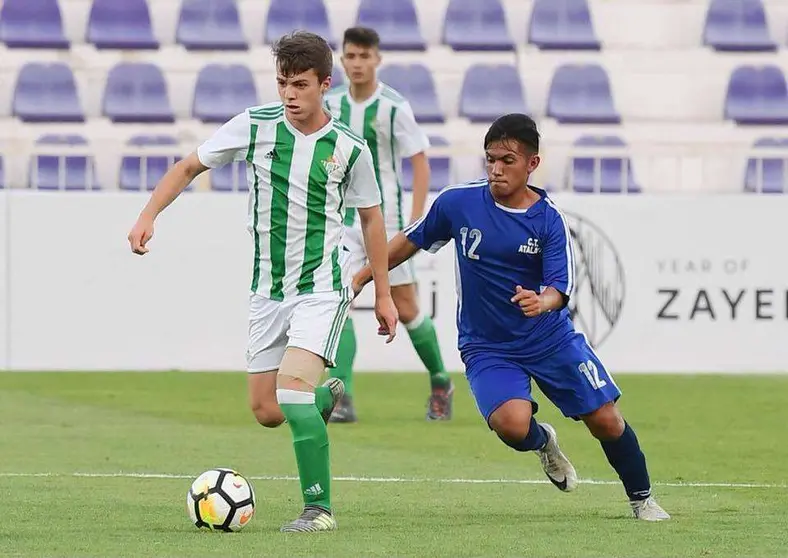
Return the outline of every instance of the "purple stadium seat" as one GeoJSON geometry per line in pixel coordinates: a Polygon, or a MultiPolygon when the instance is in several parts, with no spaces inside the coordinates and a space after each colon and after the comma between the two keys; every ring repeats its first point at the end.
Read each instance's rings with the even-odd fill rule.
{"type": "Polygon", "coordinates": [[[333,68],[332,75],[332,87],[337,87],[343,85],[345,82],[345,77],[343,68],[335,64],[333,68]]]}
{"type": "Polygon", "coordinates": [[[64,36],[61,13],[57,0],[5,0],[0,9],[0,42],[4,42],[9,48],[32,48],[65,49],[69,48],[69,42],[64,36]]]}
{"type": "Polygon", "coordinates": [[[322,0],[272,0],[268,13],[265,34],[265,43],[272,43],[284,35],[298,29],[310,31],[320,35],[325,38],[332,48],[336,48],[336,42],[329,23],[326,8],[322,0]]]}
{"type": "Polygon", "coordinates": [[[779,67],[773,65],[757,67],[747,65],[736,68],[732,74],[727,89],[725,109],[725,118],[733,120],[738,124],[775,125],[783,125],[788,124],[788,89],[785,78],[779,67]]]}
{"type": "Polygon", "coordinates": [[[93,0],[87,31],[87,42],[100,49],[158,49],[159,44],[153,35],[149,9],[146,0],[93,0]]]}
{"type": "MultiPolygon", "coordinates": [[[[624,193],[640,193],[641,189],[636,183],[633,174],[631,162],[629,157],[606,156],[602,154],[598,157],[591,157],[585,154],[572,159],[572,174],[570,188],[574,191],[580,193],[624,193]]],[[[616,136],[582,136],[575,142],[575,146],[590,147],[625,147],[625,142],[616,136]]]]}
{"type": "Polygon", "coordinates": [[[192,110],[193,116],[207,123],[224,123],[247,108],[259,104],[256,88],[251,71],[244,65],[230,65],[208,64],[200,71],[195,88],[192,110]]]}
{"type": "Polygon", "coordinates": [[[396,64],[391,64],[382,68],[379,73],[379,80],[390,86],[398,92],[409,101],[414,112],[417,122],[424,123],[441,123],[445,121],[436,93],[435,86],[430,71],[423,65],[417,63],[408,65],[396,64]]]}
{"type": "Polygon", "coordinates": [[[245,161],[238,161],[210,171],[210,181],[211,189],[215,191],[226,192],[248,192],[248,183],[246,178],[247,164],[245,161]]]}
{"type": "Polygon", "coordinates": [[[505,15],[500,0],[451,0],[446,12],[443,34],[443,43],[451,46],[454,51],[508,51],[514,49],[514,44],[510,36],[506,23],[505,15]]]}
{"type": "Polygon", "coordinates": [[[718,51],[774,51],[778,47],[771,39],[767,24],[765,11],[761,0],[712,0],[707,13],[704,32],[704,44],[713,48],[718,51]]]}
{"type": "Polygon", "coordinates": [[[17,79],[13,103],[13,114],[26,122],[84,122],[84,117],[80,104],[73,75],[70,68],[66,64],[58,62],[49,64],[35,63],[28,63],[20,71],[17,79]]]}
{"type": "MultiPolygon", "coordinates": [[[[142,135],[133,137],[128,143],[138,148],[148,146],[174,146],[170,155],[164,154],[154,154],[142,156],[138,154],[128,155],[122,157],[119,181],[119,189],[127,191],[153,190],[158,182],[171,166],[182,158],[178,151],[176,138],[169,136],[148,136],[142,135]]],[[[190,185],[187,189],[192,189],[190,185]]]]}
{"type": "Polygon", "coordinates": [[[745,178],[744,191],[752,193],[788,193],[788,138],[779,139],[775,138],[761,138],[755,142],[754,146],[756,151],[748,160],[745,178]],[[762,157],[756,156],[758,147],[772,149],[785,150],[785,155],[780,158],[772,156],[762,157]]]}
{"type": "Polygon", "coordinates": [[[531,16],[529,34],[529,42],[544,50],[598,50],[602,47],[595,34],[587,0],[535,0],[531,16]]]}
{"type": "Polygon", "coordinates": [[[87,142],[83,137],[76,135],[57,135],[51,134],[40,137],[36,143],[40,146],[52,146],[51,150],[46,148],[47,152],[35,156],[31,158],[28,187],[33,189],[44,190],[63,190],[72,191],[99,190],[93,157],[82,155],[69,155],[67,149],[58,149],[58,146],[86,146],[87,142]]]}
{"type": "Polygon", "coordinates": [[[596,64],[579,65],[570,64],[559,67],[555,72],[550,88],[547,111],[547,115],[563,123],[604,124],[620,122],[620,117],[615,109],[609,79],[604,69],[596,64]]]}
{"type": "Polygon", "coordinates": [[[426,49],[426,45],[421,33],[418,18],[412,0],[361,0],[358,11],[357,20],[357,25],[371,27],[377,30],[381,39],[381,50],[409,50],[422,51],[426,49]]]}
{"type": "MultiPolygon", "coordinates": [[[[430,178],[429,191],[439,191],[447,186],[452,184],[451,173],[451,158],[447,156],[429,156],[430,174],[430,178]]],[[[413,171],[410,159],[402,159],[402,186],[404,191],[412,191],[413,171]]],[[[430,141],[432,146],[447,146],[449,145],[446,139],[440,136],[430,136],[430,141]]]]}
{"type": "Polygon", "coordinates": [[[139,122],[144,123],[169,123],[174,122],[174,116],[170,104],[165,81],[161,71],[157,66],[147,63],[120,63],[111,69],[108,75],[104,96],[103,107],[104,115],[117,123],[139,122]]]}
{"type": "Polygon", "coordinates": [[[461,90],[459,115],[468,119],[472,122],[491,122],[503,114],[516,112],[521,113],[528,113],[526,100],[517,69],[513,66],[507,64],[493,65],[477,64],[470,67],[465,74],[461,90]]]}
{"type": "Polygon", "coordinates": [[[240,22],[238,9],[235,0],[184,0],[180,13],[176,36],[176,40],[188,50],[244,50],[248,48],[240,22]]]}

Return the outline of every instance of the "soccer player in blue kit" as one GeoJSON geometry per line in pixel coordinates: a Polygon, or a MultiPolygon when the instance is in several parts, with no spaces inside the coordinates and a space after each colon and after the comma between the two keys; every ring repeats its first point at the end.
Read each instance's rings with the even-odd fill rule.
{"type": "MultiPolygon", "coordinates": [[[[520,452],[536,451],[550,482],[566,493],[578,485],[575,469],[560,449],[554,427],[534,420],[538,407],[531,394],[531,378],[566,417],[583,421],[593,436],[599,440],[606,457],[622,481],[635,518],[650,521],[670,519],[651,494],[651,487],[645,459],[634,430],[626,423],[616,404],[621,392],[582,334],[575,331],[567,307],[575,285],[573,239],[564,216],[544,191],[528,185],[528,178],[540,164],[539,147],[540,136],[534,121],[524,114],[508,114],[494,121],[484,139],[488,178],[446,188],[437,196],[427,214],[393,238],[389,244],[389,269],[396,267],[423,249],[434,253],[450,240],[456,241],[457,317],[460,353],[466,369],[466,375],[478,408],[489,426],[505,444],[520,452]]],[[[371,271],[367,267],[358,272],[353,283],[357,294],[371,279],[371,271]]]]}

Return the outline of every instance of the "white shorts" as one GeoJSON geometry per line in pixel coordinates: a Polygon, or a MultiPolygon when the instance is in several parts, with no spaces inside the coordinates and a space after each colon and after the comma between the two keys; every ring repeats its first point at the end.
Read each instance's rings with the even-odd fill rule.
{"type": "MultiPolygon", "coordinates": [[[[350,253],[348,260],[349,271],[353,275],[368,263],[368,260],[364,246],[362,230],[354,228],[349,228],[345,230],[344,245],[350,253]]],[[[416,282],[416,278],[412,260],[408,260],[395,268],[389,271],[389,277],[390,287],[413,284],[416,282]]],[[[387,235],[389,240],[400,231],[387,231],[387,235]]]]}
{"type": "Polygon", "coordinates": [[[340,292],[328,292],[300,295],[279,302],[253,293],[250,297],[249,320],[249,335],[247,353],[247,372],[252,373],[266,372],[278,369],[287,347],[297,347],[313,353],[323,358],[329,367],[334,367],[340,334],[348,315],[352,298],[348,288],[340,292]]]}

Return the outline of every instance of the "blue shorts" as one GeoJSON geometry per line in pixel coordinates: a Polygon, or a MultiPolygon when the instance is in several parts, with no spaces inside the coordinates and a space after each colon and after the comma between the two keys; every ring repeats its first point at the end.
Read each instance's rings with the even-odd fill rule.
{"type": "Polygon", "coordinates": [[[532,396],[530,381],[532,377],[542,392],[565,416],[577,419],[620,397],[621,392],[582,334],[576,334],[563,347],[542,359],[526,361],[515,354],[507,355],[479,352],[463,357],[466,368],[466,375],[480,412],[488,423],[491,414],[506,401],[514,399],[524,399],[532,402],[534,414],[539,409],[532,396]]]}

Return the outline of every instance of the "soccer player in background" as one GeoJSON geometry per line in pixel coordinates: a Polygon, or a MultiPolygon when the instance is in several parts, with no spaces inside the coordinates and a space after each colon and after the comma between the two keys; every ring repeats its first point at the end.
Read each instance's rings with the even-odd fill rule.
{"type": "Polygon", "coordinates": [[[134,253],[145,254],[153,232],[155,218],[202,172],[237,161],[246,161],[250,195],[248,228],[254,239],[253,275],[251,285],[247,360],[250,404],[257,421],[265,427],[277,427],[286,420],[292,433],[304,505],[302,515],[281,529],[287,532],[327,531],[336,528],[330,497],[331,480],[326,422],[345,389],[340,379],[331,379],[316,388],[326,367],[334,365],[338,338],[351,303],[350,276],[342,250],[344,207],[356,207],[376,284],[375,312],[383,332],[393,339],[397,322],[396,309],[390,295],[386,262],[386,235],[371,153],[362,139],[324,110],[323,95],[330,86],[333,53],[323,38],[312,33],[298,32],[280,39],[272,49],[276,59],[278,91],[281,101],[251,108],[231,119],[193,153],[177,164],[162,178],[128,237],[134,253]]]}
{"type": "MultiPolygon", "coordinates": [[[[658,521],[670,518],[653,497],[645,458],[633,429],[625,421],[615,403],[622,393],[583,335],[575,331],[566,307],[575,286],[573,243],[566,219],[544,191],[528,185],[529,176],[539,166],[539,134],[532,118],[521,114],[508,114],[494,121],[484,139],[488,178],[445,189],[437,196],[428,213],[389,242],[389,268],[401,265],[421,249],[434,253],[452,239],[456,249],[459,347],[476,405],[490,427],[505,444],[520,452],[535,450],[549,479],[563,492],[574,490],[578,479],[574,468],[560,449],[554,427],[534,420],[538,407],[531,394],[531,378],[564,415],[582,421],[599,441],[608,460],[621,479],[636,519],[658,521]]],[[[356,294],[372,277],[368,265],[353,278],[356,294]]]]}
{"type": "MultiPolygon", "coordinates": [[[[430,177],[430,170],[425,152],[429,147],[429,140],[417,124],[410,104],[397,92],[377,79],[377,69],[381,61],[378,33],[372,29],[354,26],[344,32],[342,61],[350,86],[336,87],[325,96],[326,107],[338,118],[366,140],[372,154],[375,172],[381,191],[387,234],[392,237],[406,225],[421,217],[426,203],[430,177]],[[412,204],[407,221],[402,208],[401,161],[409,158],[413,169],[412,204]]],[[[445,420],[451,418],[453,385],[444,367],[433,321],[419,309],[415,272],[411,261],[390,270],[391,293],[400,318],[417,353],[430,375],[431,392],[427,407],[427,420],[445,420]]],[[[346,390],[331,418],[331,422],[356,422],[353,400],[352,368],[356,352],[356,340],[352,318],[345,322],[340,339],[336,366],[331,373],[345,382],[346,390]]],[[[351,252],[352,268],[357,272],[366,262],[365,248],[355,213],[349,209],[345,221],[348,228],[345,245],[351,252]]]]}

